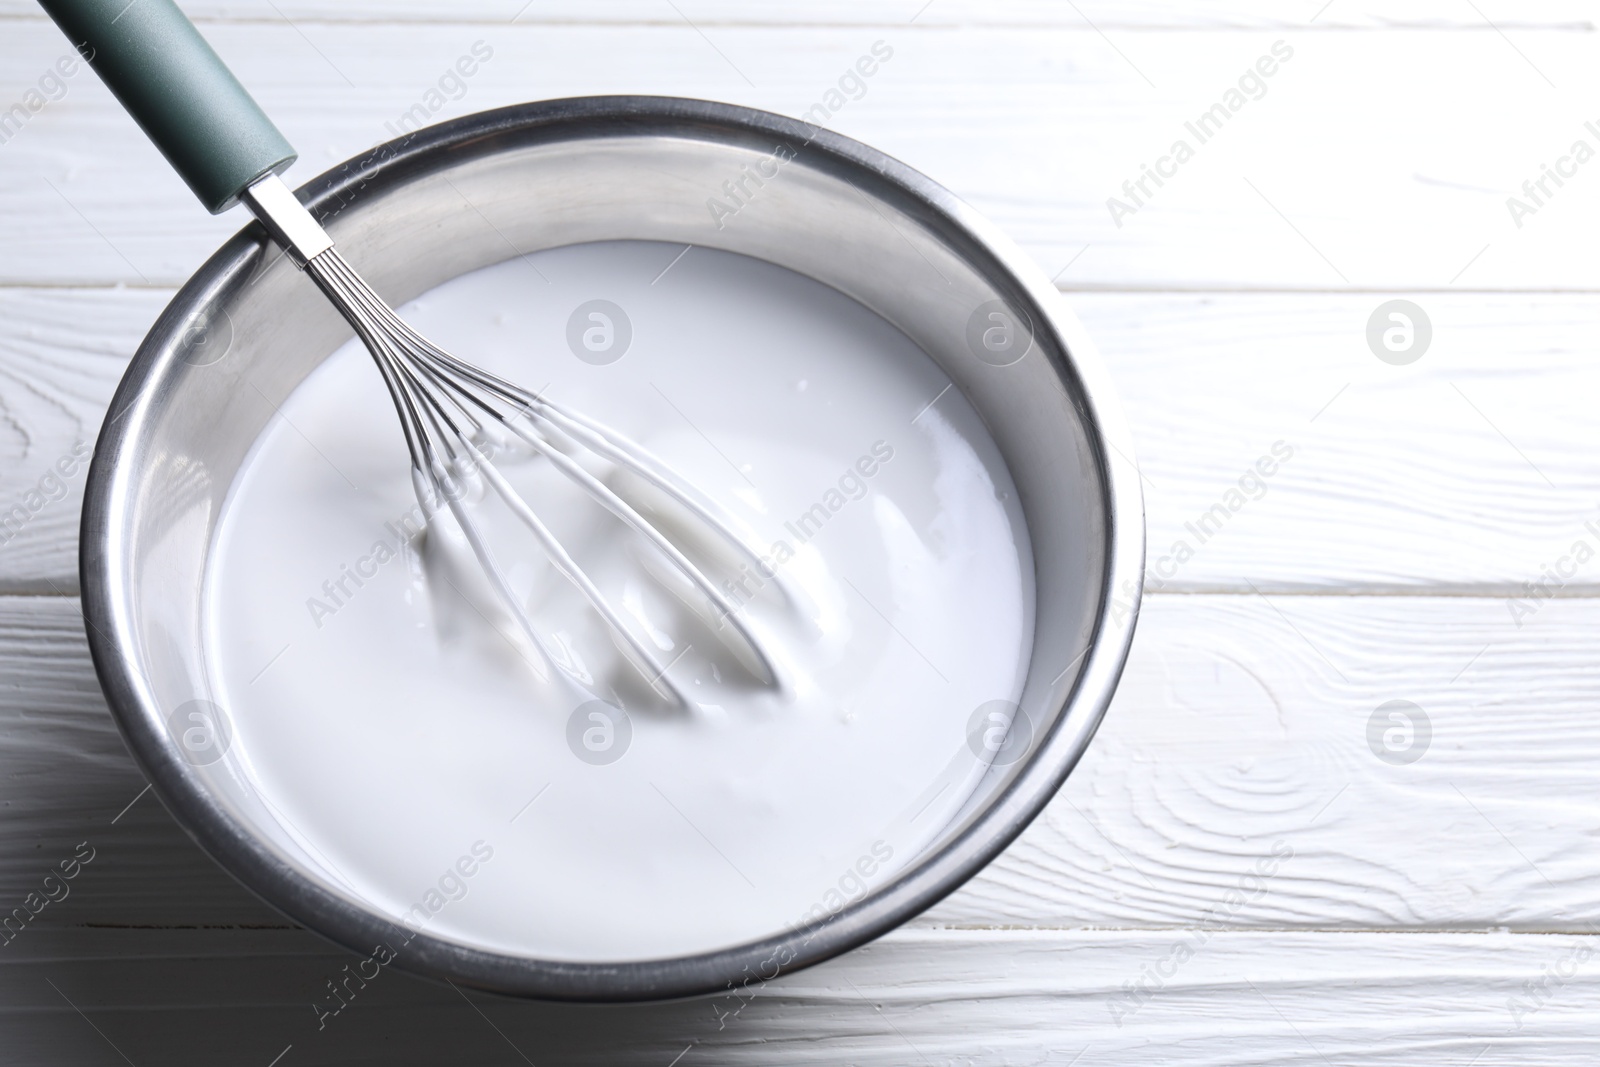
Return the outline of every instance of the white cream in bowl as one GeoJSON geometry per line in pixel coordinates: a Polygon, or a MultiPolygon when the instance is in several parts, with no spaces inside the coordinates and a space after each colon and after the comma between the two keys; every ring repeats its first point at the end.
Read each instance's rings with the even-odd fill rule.
{"type": "MultiPolygon", "coordinates": [[[[606,242],[540,252],[454,279],[401,309],[402,316],[447,350],[619,429],[675,467],[731,517],[763,567],[718,555],[690,529],[678,530],[688,551],[744,611],[779,669],[777,684],[765,684],[672,596],[651,549],[537,458],[503,453],[500,468],[670,668],[695,707],[675,710],[653,699],[569,584],[491,502],[477,502],[515,591],[542,634],[588,678],[586,694],[547,668],[485,593],[446,516],[422,534],[399,422],[371,358],[355,341],[331,357],[283,403],[231,488],[208,567],[206,628],[211,688],[229,720],[230,752],[266,807],[328,884],[415,928],[474,947],[547,959],[615,962],[694,954],[765,937],[839,908],[891,879],[960,810],[985,766],[968,741],[975,711],[994,701],[1016,701],[1029,665],[1034,589],[1030,543],[1009,475],[979,416],[933,361],[886,321],[836,291],[774,265],[729,253],[646,242],[606,242]]],[[[598,471],[626,495],[640,491],[614,472],[598,471]]]]}

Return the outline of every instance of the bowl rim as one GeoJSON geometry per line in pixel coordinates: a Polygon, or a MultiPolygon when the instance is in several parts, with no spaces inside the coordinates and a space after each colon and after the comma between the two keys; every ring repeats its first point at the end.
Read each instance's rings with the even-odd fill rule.
{"type": "Polygon", "coordinates": [[[297,190],[302,202],[325,220],[371,187],[375,194],[449,163],[450,156],[487,154],[541,135],[560,139],[669,131],[799,139],[819,164],[911,212],[1012,283],[1038,328],[1052,330],[1058,345],[1043,347],[1074,398],[1103,493],[1105,560],[1100,599],[1076,684],[1063,698],[1062,711],[1016,775],[962,831],[876,890],[822,920],[763,939],[692,956],[611,963],[546,960],[486,951],[406,928],[325,890],[279,858],[217,804],[154,724],[161,716],[143,706],[130,652],[138,646],[122,611],[112,548],[119,474],[142,419],[124,417],[151,402],[149,383],[175,334],[270,242],[258,222],[236,233],[179,289],[142,342],[112,398],[88,471],[80,533],[80,590],[88,644],[109,708],[134,758],[167,809],[209,856],[265,903],[343,948],[365,953],[366,946],[404,942],[392,962],[411,972],[489,991],[544,1000],[601,1003],[660,1000],[724,993],[825,961],[887,933],[956,890],[1004,850],[1046,805],[1082,756],[1110,701],[1131,645],[1142,589],[1145,535],[1142,497],[1131,440],[1106,372],[1089,340],[1036,264],[991,223],[934,181],[878,150],[800,120],[731,104],[675,97],[590,96],[518,104],[439,123],[377,146],[317,176],[297,190]]]}

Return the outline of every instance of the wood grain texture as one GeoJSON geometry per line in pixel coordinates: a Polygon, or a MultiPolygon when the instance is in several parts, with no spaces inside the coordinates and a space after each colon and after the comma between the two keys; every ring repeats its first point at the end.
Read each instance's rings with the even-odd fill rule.
{"type": "MultiPolygon", "coordinates": [[[[1408,368],[1381,363],[1365,345],[1365,322],[1388,294],[1122,294],[1083,292],[1067,296],[1105,356],[1132,425],[1145,491],[1154,586],[1169,591],[1264,591],[1439,592],[1516,595],[1584,539],[1600,550],[1600,537],[1584,528],[1600,518],[1600,430],[1591,409],[1600,392],[1600,363],[1593,358],[1600,299],[1585,295],[1409,294],[1433,319],[1434,341],[1422,359],[1408,368]],[[1295,451],[1272,476],[1248,485],[1250,499],[1227,496],[1279,440],[1295,451]],[[1189,529],[1218,504],[1241,506],[1207,522],[1204,542],[1189,529]],[[1195,552],[1180,566],[1172,549],[1181,540],[1195,552]]],[[[0,290],[0,521],[18,505],[41,504],[0,549],[0,592],[76,592],[76,528],[83,476],[65,479],[65,498],[31,497],[56,461],[83,439],[92,442],[124,362],[170,295],[164,290],[0,290]]],[[[1593,595],[1600,586],[1600,563],[1561,578],[1562,595],[1593,595]]]]}
{"type": "Polygon", "coordinates": [[[25,1067],[90,1067],[121,1062],[198,1064],[309,1065],[559,1064],[656,1067],[719,1064],[986,1065],[1240,1065],[1449,1067],[1592,1063],[1600,1047],[1592,1022],[1600,1002],[1599,938],[1505,934],[1413,935],[1219,932],[1197,945],[1178,934],[1134,931],[1040,932],[904,930],[831,963],[775,981],[755,994],[637,1007],[570,1007],[515,1003],[383,971],[320,1029],[313,1003],[356,957],[332,951],[300,931],[45,931],[0,953],[0,1024],[6,1031],[7,1063],[25,1067]],[[1123,987],[1159,968],[1170,974],[1136,1002],[1123,987]]]}
{"type": "Polygon", "coordinates": [[[1583,666],[1600,605],[1594,600],[1551,601],[1517,630],[1501,601],[1442,597],[1157,596],[1148,598],[1132,657],[1113,707],[1084,760],[1040,819],[972,884],[925,916],[923,922],[978,926],[1225,926],[1587,930],[1599,917],[1600,859],[1588,841],[1597,811],[1590,749],[1600,741],[1592,710],[1600,701],[1600,671],[1583,666]],[[1369,720],[1394,725],[1381,707],[1398,699],[1420,706],[1432,733],[1409,766],[1386,763],[1369,745],[1369,720]]]}
{"type": "MultiPolygon", "coordinates": [[[[1569,254],[1569,235],[1600,225],[1600,170],[1579,169],[1519,228],[1506,201],[1581,138],[1600,146],[1583,101],[1600,98],[1600,36],[1582,28],[1504,32],[1420,29],[1389,33],[1297,33],[1284,29],[1195,32],[1155,29],[1113,38],[1090,27],[726,26],[708,32],[671,21],[644,25],[211,24],[210,38],[303,153],[290,178],[299,181],[378,142],[476,39],[495,54],[435,118],[548,96],[632,92],[710,97],[798,115],[816,103],[878,38],[895,55],[829,123],[924,170],[993,218],[1069,288],[1586,289],[1600,288],[1600,260],[1569,254]],[[1281,39],[1295,53],[1205,144],[1185,130],[1281,39]],[[1122,190],[1182,137],[1196,153],[1160,189],[1146,183],[1147,198],[1122,190]],[[1144,207],[1114,220],[1109,198],[1144,207]]],[[[0,284],[179,283],[241,219],[207,217],[93,77],[80,72],[5,144],[0,180],[0,284]]],[[[0,38],[0,111],[25,95],[65,49],[57,31],[43,20],[15,19],[0,38]]]]}
{"type": "Polygon", "coordinates": [[[0,592],[75,594],[76,590],[76,544],[86,469],[79,456],[93,447],[113,391],[139,341],[171,295],[169,291],[89,290],[0,290],[0,592]]]}
{"type": "MultiPolygon", "coordinates": [[[[1591,789],[1600,740],[1600,670],[1553,668],[1583,661],[1600,617],[1600,600],[1551,601],[1517,630],[1500,601],[1467,598],[1190,596],[1150,597],[1125,681],[1090,753],[1040,820],[987,871],[917,922],[925,926],[1066,928],[1180,926],[1303,928],[1588,930],[1600,920],[1600,858],[1589,842],[1598,806],[1591,789]],[[1397,698],[1419,704],[1431,723],[1431,745],[1408,767],[1385,763],[1368,747],[1368,721],[1379,706],[1397,698]]],[[[42,916],[49,924],[242,925],[278,922],[199,853],[148,795],[117,817],[143,788],[97,692],[74,600],[56,597],[0,598],[0,784],[0,902],[19,900],[82,840],[99,850],[71,897],[42,916]]]]}
{"type": "Polygon", "coordinates": [[[44,878],[86,841],[96,855],[71,884],[70,896],[40,912],[40,922],[195,925],[285,923],[208,860],[149,793],[108,714],[90,662],[76,599],[60,597],[0,598],[0,851],[0,911],[8,914],[41,888],[44,878]]]}

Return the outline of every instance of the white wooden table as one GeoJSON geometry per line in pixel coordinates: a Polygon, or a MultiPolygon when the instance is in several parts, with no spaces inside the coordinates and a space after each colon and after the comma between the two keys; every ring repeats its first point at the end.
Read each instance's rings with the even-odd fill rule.
{"type": "Polygon", "coordinates": [[[83,841],[95,851],[61,899],[0,948],[0,1063],[11,1064],[856,1064],[1591,1064],[1600,1058],[1600,662],[1593,650],[1600,608],[1600,539],[1600,369],[1600,160],[1559,164],[1579,138],[1600,149],[1600,48],[1592,6],[1501,0],[1111,2],[860,0],[192,0],[186,7],[303,153],[296,182],[377,142],[479,40],[494,54],[433,119],[523,100],[611,91],[701,96],[800,114],[880,39],[894,56],[830,124],[918,166],[1000,222],[1052,275],[1102,347],[1135,430],[1154,562],[1182,538],[1196,549],[1147,599],[1127,678],[1089,755],[1045,814],[990,870],[910,926],[838,961],[773,983],[721,1027],[707,1001],[611,1010],[508,1002],[387,973],[319,1033],[311,1003],[350,957],[283,920],[211,865],[150,796],[110,723],[87,657],[75,595],[81,470],[57,483],[50,469],[95,434],[124,362],[174,289],[243,218],[208,219],[87,70],[28,97],[67,46],[27,0],[0,0],[0,109],[24,105],[0,145],[0,516],[26,514],[0,548],[0,912],[20,906],[83,841]],[[1428,350],[1405,366],[1379,360],[1366,339],[1369,316],[1391,298],[1414,301],[1432,322],[1428,350]],[[1294,455],[1202,545],[1187,530],[1280,441],[1294,455]],[[1187,129],[1281,41],[1293,52],[1203,145],[1187,129]],[[1106,205],[1182,137],[1195,152],[1117,220],[1106,205]],[[1372,746],[1368,721],[1395,699],[1423,708],[1431,730],[1372,746]],[[1532,203],[1521,189],[1548,165],[1569,171],[1532,203]],[[1513,219],[1510,195],[1538,208],[1513,219]]]}

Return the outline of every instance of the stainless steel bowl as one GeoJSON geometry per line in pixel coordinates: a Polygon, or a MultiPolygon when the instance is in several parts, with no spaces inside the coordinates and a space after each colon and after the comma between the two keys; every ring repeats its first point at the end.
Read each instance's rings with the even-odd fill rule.
{"type": "MultiPolygon", "coordinates": [[[[1131,443],[1094,350],[1043,274],[987,221],[931,180],[865,145],[791,119],[728,105],[668,98],[602,97],[529,104],[469,116],[385,144],[314,179],[301,192],[349,258],[394,305],[469,271],[540,249],[607,239],[651,239],[723,249],[765,259],[831,285],[895,324],[943,367],[985,420],[1011,471],[1031,534],[1037,582],[1034,648],[1021,706],[1034,735],[1022,759],[992,763],[965,812],[893,880],[813,926],[708,954],[616,964],[570,963],[499,954],[419,933],[394,962],[406,969],[506,993],[561,1000],[630,1001],[712,993],[816,963],[883,934],[952,892],[1004,849],[1049,800],[1083,753],[1111,697],[1130,643],[1143,570],[1143,510],[1131,443]],[[727,181],[750,203],[731,218],[709,206],[728,199],[727,181]]],[[[81,579],[89,642],[107,700],[128,744],[163,802],[216,862],[292,919],[360,953],[405,931],[306,864],[231,756],[195,761],[168,726],[175,709],[209,695],[202,645],[202,582],[222,503],[239,466],[278,402],[351,335],[345,323],[253,223],[227,243],[181,290],[148,334],[115,395],[88,477],[81,541],[81,579]]]]}

